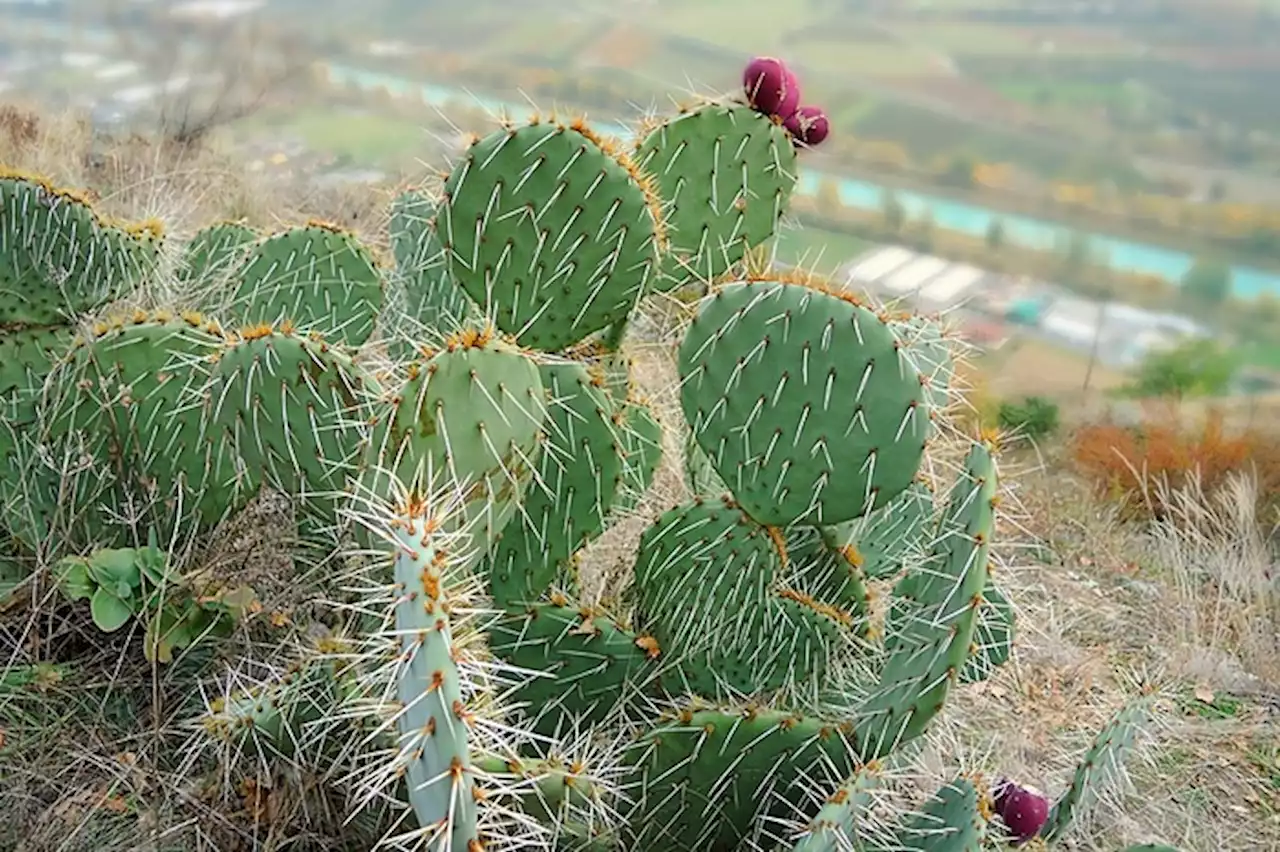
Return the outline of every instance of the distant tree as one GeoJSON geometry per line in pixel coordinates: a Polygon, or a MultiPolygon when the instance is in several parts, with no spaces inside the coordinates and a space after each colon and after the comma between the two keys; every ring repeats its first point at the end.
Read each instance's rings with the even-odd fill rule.
{"type": "Polygon", "coordinates": [[[992,219],[987,229],[985,239],[987,248],[993,252],[999,252],[1005,244],[1005,227],[1002,220],[998,219],[992,219]]]}
{"type": "Polygon", "coordinates": [[[1182,291],[1187,300],[1202,306],[1215,307],[1222,305],[1231,294],[1232,280],[1230,266],[1218,260],[1209,258],[1198,258],[1182,280],[1182,291]]]}
{"type": "Polygon", "coordinates": [[[1187,339],[1171,348],[1153,351],[1143,359],[1132,382],[1126,389],[1130,395],[1141,398],[1160,397],[1179,399],[1189,396],[1212,396],[1224,394],[1229,387],[1235,368],[1235,360],[1225,348],[1216,342],[1202,339],[1187,339]]]}
{"type": "Polygon", "coordinates": [[[906,219],[906,210],[896,194],[890,191],[885,191],[882,202],[882,216],[886,230],[893,234],[898,234],[902,229],[906,219]]]}

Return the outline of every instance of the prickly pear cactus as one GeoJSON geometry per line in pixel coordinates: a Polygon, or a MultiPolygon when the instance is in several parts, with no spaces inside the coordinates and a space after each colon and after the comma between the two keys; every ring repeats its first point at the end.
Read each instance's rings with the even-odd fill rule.
{"type": "Polygon", "coordinates": [[[132,290],[155,265],[161,236],[158,224],[130,225],[112,223],[95,210],[85,195],[56,187],[41,178],[0,168],[0,326],[55,326],[73,321],[76,317],[132,290]]]}
{"type": "Polygon", "coordinates": [[[709,104],[690,109],[657,124],[637,144],[636,161],[656,182],[668,221],[671,249],[665,257],[659,289],[667,290],[693,282],[708,282],[718,278],[744,259],[748,249],[766,243],[774,234],[798,180],[796,152],[785,131],[766,117],[746,106],[735,104],[709,104]]]}
{"type": "Polygon", "coordinates": [[[549,121],[511,127],[493,132],[472,145],[446,179],[437,228],[454,280],[502,329],[526,346],[546,350],[562,349],[627,316],[654,280],[665,239],[661,209],[647,179],[621,151],[585,127],[549,121]]]}
{"type": "Polygon", "coordinates": [[[875,313],[845,298],[788,279],[740,282],[718,288],[702,306],[680,347],[681,402],[696,441],[745,510],[760,523],[783,526],[796,523],[837,524],[881,507],[903,491],[915,477],[923,455],[929,420],[918,371],[904,358],[890,328],[875,313]]]}
{"type": "Polygon", "coordinates": [[[250,249],[235,276],[237,287],[225,314],[235,323],[244,326],[291,324],[306,331],[318,331],[329,339],[359,346],[371,335],[385,296],[383,276],[372,254],[350,233],[324,222],[314,222],[264,238],[250,249]]]}

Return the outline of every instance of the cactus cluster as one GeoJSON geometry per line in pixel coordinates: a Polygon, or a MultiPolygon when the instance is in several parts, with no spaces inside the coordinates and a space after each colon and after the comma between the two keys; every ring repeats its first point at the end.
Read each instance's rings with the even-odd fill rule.
{"type": "MultiPolygon", "coordinates": [[[[347,609],[351,649],[313,651],[279,681],[229,693],[193,725],[202,742],[257,747],[295,761],[329,761],[345,740],[335,729],[363,717],[362,802],[390,791],[418,825],[386,839],[443,851],[538,845],[559,849],[976,850],[997,837],[990,791],[980,778],[958,777],[893,825],[871,816],[870,801],[888,764],[906,755],[960,684],[985,678],[1009,657],[1014,615],[992,569],[999,486],[993,443],[975,437],[939,494],[923,463],[949,410],[951,359],[934,319],[894,316],[814,277],[752,268],[748,252],[774,237],[796,183],[797,152],[787,129],[750,105],[731,100],[693,105],[627,144],[552,118],[506,124],[469,145],[435,193],[408,191],[393,203],[390,261],[342,230],[319,222],[269,235],[224,222],[193,236],[176,255],[202,312],[126,309],[117,301],[155,272],[156,233],[106,222],[87,200],[22,175],[0,176],[0,523],[13,565],[38,567],[44,554],[71,555],[79,586],[110,617],[163,618],[120,572],[122,547],[207,533],[266,487],[294,497],[308,526],[367,562],[367,599],[347,609]],[[649,491],[666,446],[687,446],[695,496],[663,512],[641,536],[627,588],[609,607],[585,603],[575,560],[649,491]],[[677,351],[682,422],[664,422],[636,393],[620,345],[642,300],[695,283],[708,287],[677,351]]],[[[1091,787],[1089,768],[1049,816],[1045,836],[1061,835],[1091,787]]]]}

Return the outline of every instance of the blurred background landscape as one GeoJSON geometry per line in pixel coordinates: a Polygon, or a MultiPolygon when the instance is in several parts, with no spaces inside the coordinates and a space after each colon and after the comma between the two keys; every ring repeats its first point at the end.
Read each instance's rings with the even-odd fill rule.
{"type": "Polygon", "coordinates": [[[5,0],[0,38],[0,97],[88,114],[95,132],[156,130],[183,141],[218,139],[269,181],[305,178],[317,185],[376,184],[417,177],[466,131],[485,130],[502,111],[519,118],[536,109],[583,113],[604,130],[624,136],[644,113],[669,109],[670,91],[712,96],[735,89],[743,62],[753,54],[780,54],[801,73],[806,101],[824,105],[833,120],[832,138],[808,160],[792,223],[777,245],[780,262],[802,262],[927,309],[951,309],[1000,367],[991,375],[1003,394],[1031,388],[1074,400],[1092,388],[1116,388],[1148,359],[1195,339],[1220,344],[1230,362],[1214,390],[1256,400],[1280,387],[1280,67],[1280,3],[1241,0],[841,2],[837,0],[628,0],[306,3],[296,0],[208,0],[104,3],[97,0],[5,0]]]}

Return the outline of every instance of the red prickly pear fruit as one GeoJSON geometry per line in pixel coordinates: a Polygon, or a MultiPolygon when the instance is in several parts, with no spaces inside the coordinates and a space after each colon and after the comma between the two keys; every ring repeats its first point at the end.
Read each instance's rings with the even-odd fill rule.
{"type": "Polygon", "coordinates": [[[1017,843],[1022,843],[1036,836],[1047,820],[1049,809],[1049,800],[1034,788],[1011,785],[1004,797],[1003,803],[999,810],[1002,819],[1017,843]]]}
{"type": "Polygon", "coordinates": [[[784,120],[783,125],[794,138],[802,144],[811,147],[818,145],[828,136],[830,129],[829,119],[821,108],[814,106],[802,106],[784,120]]]}
{"type": "Polygon", "coordinates": [[[795,111],[801,99],[798,79],[782,60],[771,57],[756,57],[748,64],[743,74],[743,83],[749,103],[755,110],[772,116],[785,117],[795,111]]]}

